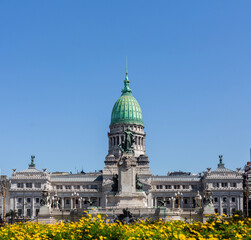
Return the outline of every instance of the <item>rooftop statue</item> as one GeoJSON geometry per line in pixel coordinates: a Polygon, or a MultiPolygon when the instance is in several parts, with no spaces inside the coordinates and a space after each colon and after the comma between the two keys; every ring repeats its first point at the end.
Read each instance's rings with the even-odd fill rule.
{"type": "Polygon", "coordinates": [[[134,149],[133,144],[135,141],[135,137],[132,131],[128,128],[127,128],[124,133],[125,133],[125,141],[124,141],[120,144],[118,146],[122,153],[134,153],[134,149]]]}

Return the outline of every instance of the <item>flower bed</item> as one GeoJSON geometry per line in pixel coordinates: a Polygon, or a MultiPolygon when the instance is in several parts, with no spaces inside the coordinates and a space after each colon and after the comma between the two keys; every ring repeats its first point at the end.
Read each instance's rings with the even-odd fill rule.
{"type": "Polygon", "coordinates": [[[89,218],[83,218],[78,222],[73,223],[45,224],[30,223],[7,225],[0,229],[0,240],[11,239],[23,240],[28,239],[59,239],[57,240],[66,239],[116,239],[120,240],[127,239],[203,239],[250,239],[251,231],[251,219],[240,219],[237,217],[227,219],[223,219],[219,216],[214,216],[206,224],[195,222],[190,224],[182,221],[175,221],[165,222],[161,221],[155,222],[143,221],[128,225],[124,225],[120,223],[104,223],[100,214],[93,218],[89,214],[89,218]]]}

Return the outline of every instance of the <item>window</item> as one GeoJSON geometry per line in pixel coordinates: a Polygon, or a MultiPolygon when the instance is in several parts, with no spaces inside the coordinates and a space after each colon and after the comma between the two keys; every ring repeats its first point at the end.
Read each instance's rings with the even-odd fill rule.
{"type": "Polygon", "coordinates": [[[223,214],[227,215],[227,209],[225,208],[223,208],[223,214]]]}
{"type": "Polygon", "coordinates": [[[40,183],[35,183],[35,188],[41,188],[41,183],[39,182],[40,183]]]}
{"type": "Polygon", "coordinates": [[[18,183],[17,186],[19,188],[23,188],[23,183],[18,183]]]}
{"type": "Polygon", "coordinates": [[[31,202],[31,198],[27,198],[27,203],[30,203],[31,202]]]}
{"type": "Polygon", "coordinates": [[[32,183],[26,183],[26,188],[32,188],[32,183]]]}
{"type": "Polygon", "coordinates": [[[235,197],[232,197],[232,202],[235,202],[235,197]]]}
{"type": "Polygon", "coordinates": [[[188,204],[188,199],[186,198],[184,198],[184,204],[188,204]]]}
{"type": "Polygon", "coordinates": [[[22,198],[18,198],[18,203],[22,203],[22,198]]]}
{"type": "Polygon", "coordinates": [[[165,188],[167,189],[171,189],[171,185],[166,185],[165,188]]]}
{"type": "Polygon", "coordinates": [[[31,215],[31,209],[27,209],[27,216],[30,217],[31,215]]]}
{"type": "Polygon", "coordinates": [[[225,197],[223,197],[223,202],[226,203],[227,202],[227,198],[225,197]]]}
{"type": "Polygon", "coordinates": [[[18,215],[19,217],[22,216],[22,209],[18,209],[18,215]]]}
{"type": "Polygon", "coordinates": [[[80,204],[79,203],[78,199],[76,199],[76,205],[80,204]]]}
{"type": "Polygon", "coordinates": [[[80,189],[80,185],[76,185],[75,184],[74,189],[80,189]]]}
{"type": "Polygon", "coordinates": [[[192,185],[192,189],[195,190],[197,190],[197,185],[192,185]]]}
{"type": "Polygon", "coordinates": [[[66,199],[66,204],[70,204],[70,200],[68,199],[66,199]]]}
{"type": "Polygon", "coordinates": [[[71,189],[71,185],[65,185],[65,189],[71,189]]]}
{"type": "Polygon", "coordinates": [[[180,185],[174,185],[174,189],[180,189],[180,185]]]}
{"type": "Polygon", "coordinates": [[[216,203],[218,202],[218,198],[216,196],[214,199],[215,204],[216,203]]]}
{"type": "Polygon", "coordinates": [[[231,187],[237,187],[237,185],[234,181],[234,183],[231,183],[231,187]]]}
{"type": "Polygon", "coordinates": [[[183,189],[189,189],[189,185],[183,185],[183,189]]]}
{"type": "Polygon", "coordinates": [[[98,186],[96,185],[91,185],[91,189],[98,189],[98,186]]]}
{"type": "Polygon", "coordinates": [[[228,183],[227,182],[223,182],[222,184],[221,182],[222,187],[226,188],[228,185],[228,183]]]}
{"type": "Polygon", "coordinates": [[[36,203],[39,203],[39,198],[36,198],[36,203]]]}
{"type": "Polygon", "coordinates": [[[61,185],[56,185],[56,189],[63,189],[63,186],[61,185]]]}
{"type": "Polygon", "coordinates": [[[215,213],[218,213],[218,209],[216,207],[215,209],[215,213]]]}

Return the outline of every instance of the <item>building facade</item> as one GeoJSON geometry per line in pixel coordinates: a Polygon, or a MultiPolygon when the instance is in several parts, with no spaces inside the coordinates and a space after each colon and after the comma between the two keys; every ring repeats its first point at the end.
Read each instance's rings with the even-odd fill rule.
{"type": "MultiPolygon", "coordinates": [[[[196,205],[196,198],[201,199],[201,207],[203,207],[203,201],[206,190],[210,190],[212,194],[214,208],[216,213],[230,215],[237,210],[243,210],[243,174],[239,168],[235,171],[227,169],[222,162],[222,156],[220,156],[218,167],[212,171],[209,168],[201,174],[193,174],[185,172],[175,172],[169,173],[165,176],[156,176],[150,173],[149,162],[145,147],[145,141],[146,135],[143,122],[142,112],[139,104],[132,94],[129,84],[128,74],[126,73],[124,84],[124,88],[121,95],[114,105],[111,116],[110,130],[108,134],[108,153],[105,159],[105,165],[103,171],[88,173],[81,172],[76,174],[59,172],[49,174],[45,168],[41,171],[36,168],[34,161],[34,156],[31,157],[31,162],[26,170],[20,171],[13,169],[12,175],[8,181],[8,197],[6,197],[6,210],[16,210],[20,218],[27,219],[34,219],[39,213],[42,191],[47,188],[50,193],[51,203],[57,198],[62,214],[73,209],[84,209],[90,206],[94,206],[100,209],[113,209],[117,206],[111,206],[107,200],[112,188],[113,183],[113,178],[118,172],[118,166],[121,155],[121,149],[118,145],[122,146],[125,141],[125,131],[129,129],[134,135],[134,156],[136,160],[136,175],[142,186],[142,190],[145,194],[147,200],[146,207],[152,209],[164,206],[171,211],[177,210],[181,212],[188,212],[195,211],[196,205]]],[[[1,206],[3,210],[3,201],[1,201],[1,206]]]]}

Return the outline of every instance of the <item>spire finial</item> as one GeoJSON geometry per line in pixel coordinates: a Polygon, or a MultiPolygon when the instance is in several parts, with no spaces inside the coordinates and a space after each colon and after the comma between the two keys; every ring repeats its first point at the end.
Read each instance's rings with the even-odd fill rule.
{"type": "Polygon", "coordinates": [[[126,75],[125,79],[128,80],[128,66],[127,55],[126,57],[126,75]]]}
{"type": "Polygon", "coordinates": [[[127,55],[126,58],[126,73],[128,73],[128,64],[127,55]]]}
{"type": "Polygon", "coordinates": [[[124,82],[124,89],[122,90],[122,94],[126,93],[130,93],[133,91],[129,88],[129,84],[130,82],[128,78],[128,69],[127,56],[126,59],[126,74],[124,82]]]}

